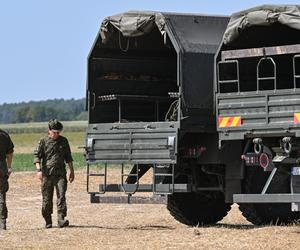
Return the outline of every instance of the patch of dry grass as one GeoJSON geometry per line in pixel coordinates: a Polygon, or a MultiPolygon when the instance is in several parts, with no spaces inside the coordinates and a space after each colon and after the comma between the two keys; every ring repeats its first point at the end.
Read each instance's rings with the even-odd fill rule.
{"type": "MultiPolygon", "coordinates": [[[[46,231],[43,227],[43,221],[40,213],[41,205],[40,183],[35,177],[35,172],[14,173],[10,181],[11,188],[8,194],[8,206],[9,210],[8,231],[0,231],[1,249],[284,249],[299,249],[300,239],[300,229],[297,225],[285,226],[275,226],[257,227],[252,225],[243,218],[236,205],[234,205],[228,216],[215,226],[205,227],[189,227],[179,223],[170,216],[164,205],[139,205],[117,204],[90,204],[88,195],[86,191],[86,177],[84,171],[76,172],[76,178],[74,183],[68,186],[67,200],[69,209],[68,217],[71,223],[71,227],[60,229],[55,227],[46,231]]],[[[112,180],[119,180],[119,170],[113,169],[111,175],[112,180]]],[[[56,217],[55,211],[54,221],[56,217]]]]}

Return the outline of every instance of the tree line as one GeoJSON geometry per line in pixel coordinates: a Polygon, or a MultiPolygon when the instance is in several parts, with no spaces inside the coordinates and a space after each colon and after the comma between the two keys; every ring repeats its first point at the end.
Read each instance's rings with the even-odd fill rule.
{"type": "Polygon", "coordinates": [[[41,101],[34,101],[17,103],[9,104],[5,103],[0,106],[0,123],[4,124],[11,123],[43,122],[54,118],[65,121],[78,120],[87,120],[87,113],[85,110],[85,98],[81,99],[71,99],[67,100],[63,99],[56,99],[41,101]]]}

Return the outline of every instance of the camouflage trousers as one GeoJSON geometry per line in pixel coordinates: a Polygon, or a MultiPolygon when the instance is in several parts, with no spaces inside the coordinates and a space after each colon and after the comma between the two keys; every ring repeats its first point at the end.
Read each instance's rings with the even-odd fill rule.
{"type": "Polygon", "coordinates": [[[7,177],[0,177],[0,219],[6,219],[8,213],[6,203],[6,192],[7,192],[9,188],[8,179],[7,177]]]}
{"type": "Polygon", "coordinates": [[[57,201],[57,211],[58,215],[62,215],[64,218],[67,214],[67,208],[65,195],[67,190],[67,180],[66,176],[57,176],[53,175],[55,176],[44,176],[43,179],[41,188],[42,194],[42,216],[45,218],[49,217],[48,218],[52,215],[53,211],[53,198],[54,188],[56,189],[57,201]]]}

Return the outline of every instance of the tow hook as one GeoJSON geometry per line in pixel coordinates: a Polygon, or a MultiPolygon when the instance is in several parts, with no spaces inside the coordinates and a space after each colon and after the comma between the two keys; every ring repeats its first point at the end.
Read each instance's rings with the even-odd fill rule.
{"type": "Polygon", "coordinates": [[[291,153],[292,149],[291,141],[291,137],[284,137],[282,140],[282,147],[285,153],[289,155],[291,153]]]}
{"type": "Polygon", "coordinates": [[[254,151],[257,155],[258,154],[262,153],[263,143],[262,144],[262,139],[260,138],[256,138],[254,139],[253,140],[254,147],[254,151]]]}

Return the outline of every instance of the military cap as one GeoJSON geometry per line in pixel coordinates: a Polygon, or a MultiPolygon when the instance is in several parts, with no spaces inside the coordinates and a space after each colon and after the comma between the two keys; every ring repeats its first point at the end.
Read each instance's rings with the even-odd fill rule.
{"type": "Polygon", "coordinates": [[[62,131],[63,127],[62,123],[60,122],[56,119],[51,119],[48,124],[49,130],[52,130],[54,132],[58,132],[62,131]]]}

